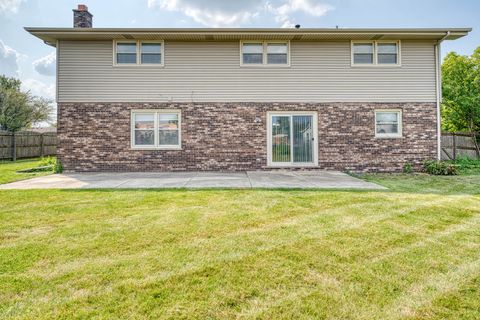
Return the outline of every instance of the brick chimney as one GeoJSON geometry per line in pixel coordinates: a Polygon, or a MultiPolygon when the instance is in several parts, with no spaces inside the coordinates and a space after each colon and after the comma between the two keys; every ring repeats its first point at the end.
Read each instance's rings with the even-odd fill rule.
{"type": "Polygon", "coordinates": [[[73,9],[74,14],[73,25],[74,28],[92,28],[93,22],[93,15],[88,11],[88,7],[86,5],[80,4],[79,4],[77,9],[73,9]]]}

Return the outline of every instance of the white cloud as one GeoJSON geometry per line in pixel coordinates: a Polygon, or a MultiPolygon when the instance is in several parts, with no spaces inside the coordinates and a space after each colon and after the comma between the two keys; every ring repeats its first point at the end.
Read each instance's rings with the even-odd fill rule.
{"type": "Polygon", "coordinates": [[[29,78],[30,79],[22,80],[22,90],[29,91],[30,91],[33,95],[40,96],[51,99],[55,99],[55,85],[54,83],[48,84],[38,80],[29,78]]]}
{"type": "Polygon", "coordinates": [[[295,24],[291,21],[292,19],[291,15],[298,12],[317,17],[323,16],[330,11],[334,9],[331,5],[321,2],[314,0],[286,0],[280,5],[275,5],[270,2],[267,2],[266,7],[267,11],[271,12],[277,22],[282,23],[282,27],[293,27],[295,24]]]}
{"type": "Polygon", "coordinates": [[[274,20],[283,27],[293,27],[294,25],[292,14],[301,13],[308,15],[317,17],[325,15],[328,11],[333,10],[333,7],[325,3],[324,0],[245,0],[241,1],[233,0],[148,0],[148,7],[174,12],[179,12],[199,23],[211,27],[233,27],[250,23],[254,19],[259,17],[262,13],[273,16],[274,20]]]}
{"type": "Polygon", "coordinates": [[[57,53],[53,52],[37,60],[32,63],[34,67],[34,68],[39,74],[49,76],[53,76],[55,75],[56,65],[56,54],[57,53]]]}
{"type": "Polygon", "coordinates": [[[216,1],[208,0],[148,0],[148,7],[180,12],[197,22],[210,27],[228,27],[237,26],[248,22],[258,15],[258,11],[262,8],[260,1],[250,0],[237,1],[231,0],[216,1]]]}
{"type": "Polygon", "coordinates": [[[26,55],[21,54],[12,48],[7,45],[0,39],[0,75],[13,76],[18,76],[19,68],[19,61],[24,58],[26,58],[26,55]]]}
{"type": "Polygon", "coordinates": [[[0,0],[0,13],[17,13],[20,6],[22,2],[26,1],[24,0],[0,0]]]}
{"type": "Polygon", "coordinates": [[[281,28],[293,28],[295,25],[295,23],[291,21],[288,19],[282,22],[284,23],[281,26],[281,28]]]}

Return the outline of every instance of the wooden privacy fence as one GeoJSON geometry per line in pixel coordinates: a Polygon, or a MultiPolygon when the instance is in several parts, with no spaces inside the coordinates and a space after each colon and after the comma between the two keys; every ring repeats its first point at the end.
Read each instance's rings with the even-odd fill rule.
{"type": "MultiPolygon", "coordinates": [[[[15,134],[16,138],[16,154],[17,158],[28,158],[52,155],[56,155],[57,137],[55,132],[42,133],[34,132],[18,132],[15,134]]],[[[0,132],[0,160],[5,159],[12,159],[13,153],[13,133],[0,132]]]]}
{"type": "MultiPolygon", "coordinates": [[[[443,132],[441,137],[442,155],[442,159],[448,160],[452,160],[456,159],[460,157],[467,157],[471,159],[480,159],[480,156],[475,146],[475,136],[473,133],[461,132],[443,132]]],[[[477,132],[477,137],[479,135],[477,132]]]]}

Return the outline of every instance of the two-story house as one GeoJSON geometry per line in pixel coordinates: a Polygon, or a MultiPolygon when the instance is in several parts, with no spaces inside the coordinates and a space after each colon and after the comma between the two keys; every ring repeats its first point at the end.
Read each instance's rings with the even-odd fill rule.
{"type": "Polygon", "coordinates": [[[92,28],[92,17],[85,5],[80,5],[74,12],[74,28],[25,28],[30,33],[57,49],[58,157],[68,171],[167,171],[190,170],[261,170],[273,168],[307,168],[364,171],[399,171],[407,161],[417,166],[424,160],[437,158],[440,153],[440,43],[444,40],[453,40],[466,35],[472,29],[324,29],[284,28],[174,29],[92,28]]]}

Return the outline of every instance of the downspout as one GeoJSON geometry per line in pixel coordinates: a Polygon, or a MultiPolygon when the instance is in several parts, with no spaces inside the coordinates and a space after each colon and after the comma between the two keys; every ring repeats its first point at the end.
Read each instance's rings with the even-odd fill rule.
{"type": "Polygon", "coordinates": [[[436,66],[435,70],[436,74],[436,90],[437,124],[437,159],[441,161],[441,110],[440,112],[441,106],[442,97],[441,68],[441,43],[450,35],[450,31],[447,31],[444,37],[438,40],[435,46],[435,52],[436,66]]]}

